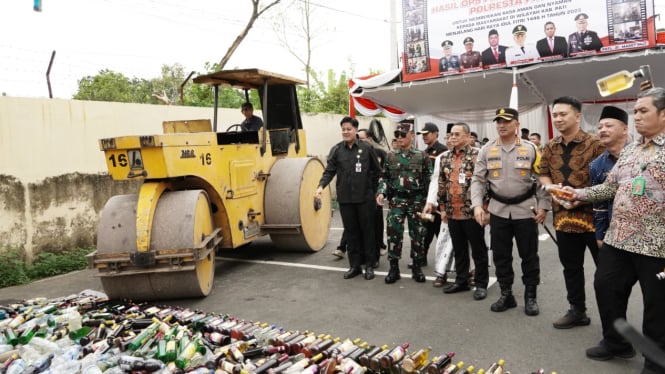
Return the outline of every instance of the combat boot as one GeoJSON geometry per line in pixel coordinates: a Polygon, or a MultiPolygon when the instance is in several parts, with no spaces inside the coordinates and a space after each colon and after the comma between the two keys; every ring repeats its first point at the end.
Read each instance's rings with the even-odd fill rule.
{"type": "Polygon", "coordinates": [[[531,316],[535,316],[539,314],[539,307],[536,300],[537,292],[536,293],[537,285],[527,285],[525,289],[525,296],[524,294],[525,305],[524,310],[526,315],[531,316]]]}
{"type": "Polygon", "coordinates": [[[426,278],[421,268],[421,265],[415,261],[414,262],[412,268],[412,279],[416,281],[417,282],[421,283],[426,281],[426,278]]]}
{"type": "Polygon", "coordinates": [[[510,287],[501,287],[501,294],[500,298],[496,302],[491,305],[491,311],[496,312],[501,312],[505,311],[510,308],[515,308],[517,305],[516,301],[513,295],[510,287]]]}
{"type": "Polygon", "coordinates": [[[390,284],[394,283],[401,278],[399,267],[399,259],[395,259],[394,258],[390,259],[390,268],[388,274],[385,278],[385,283],[390,284]]]}

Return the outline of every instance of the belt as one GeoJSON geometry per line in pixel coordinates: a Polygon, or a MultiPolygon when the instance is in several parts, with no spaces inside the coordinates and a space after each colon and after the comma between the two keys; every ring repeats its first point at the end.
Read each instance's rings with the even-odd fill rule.
{"type": "Polygon", "coordinates": [[[533,183],[531,187],[528,191],[521,195],[514,197],[505,197],[498,194],[490,189],[489,192],[490,197],[504,204],[511,205],[518,204],[526,200],[531,197],[535,194],[537,188],[537,184],[533,183]]]}

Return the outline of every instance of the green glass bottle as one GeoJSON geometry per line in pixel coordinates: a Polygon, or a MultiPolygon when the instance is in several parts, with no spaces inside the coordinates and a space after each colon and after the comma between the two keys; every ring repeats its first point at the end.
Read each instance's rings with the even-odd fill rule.
{"type": "Polygon", "coordinates": [[[133,338],[128,345],[128,347],[131,351],[135,351],[142,346],[155,334],[159,327],[159,323],[154,322],[146,328],[142,330],[140,334],[133,338]]]}
{"type": "Polygon", "coordinates": [[[24,345],[28,343],[32,338],[35,334],[38,329],[38,327],[39,326],[33,325],[23,330],[23,331],[19,336],[18,341],[19,343],[24,345]]]}
{"type": "Polygon", "coordinates": [[[198,348],[201,344],[200,338],[195,338],[190,341],[181,351],[178,355],[175,361],[177,367],[184,370],[189,364],[191,359],[198,350],[198,348]]]}
{"type": "Polygon", "coordinates": [[[18,342],[18,338],[14,329],[10,327],[6,327],[4,332],[5,336],[5,340],[6,340],[8,344],[15,346],[18,342]]]}
{"type": "Polygon", "coordinates": [[[91,327],[87,326],[82,326],[81,328],[71,331],[70,331],[68,335],[71,340],[77,342],[83,337],[87,335],[92,329],[91,327]]]}

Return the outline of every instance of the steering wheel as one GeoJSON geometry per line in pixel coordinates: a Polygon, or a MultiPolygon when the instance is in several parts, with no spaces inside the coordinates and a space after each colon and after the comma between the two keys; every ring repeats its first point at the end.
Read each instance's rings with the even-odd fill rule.
{"type": "Polygon", "coordinates": [[[226,130],[226,132],[238,132],[242,131],[242,127],[241,124],[236,124],[229,126],[226,130]],[[238,130],[234,130],[232,131],[230,130],[236,128],[237,126],[238,130]]]}

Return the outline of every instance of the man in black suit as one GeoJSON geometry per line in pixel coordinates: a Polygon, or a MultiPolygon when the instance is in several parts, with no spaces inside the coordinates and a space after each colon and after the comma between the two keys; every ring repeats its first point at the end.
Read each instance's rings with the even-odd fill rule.
{"type": "Polygon", "coordinates": [[[568,39],[569,49],[569,55],[574,55],[572,54],[588,51],[599,51],[602,47],[602,43],[596,32],[587,30],[588,20],[587,22],[588,16],[584,13],[580,13],[575,18],[576,24],[578,31],[569,35],[568,39]]]}
{"type": "Polygon", "coordinates": [[[561,36],[555,36],[556,28],[554,23],[550,21],[545,23],[544,30],[546,37],[537,41],[536,47],[541,57],[554,56],[568,57],[568,45],[566,39],[561,36]]]}
{"type": "Polygon", "coordinates": [[[490,45],[487,49],[483,50],[481,57],[483,67],[487,68],[493,65],[501,64],[505,64],[505,52],[508,46],[499,45],[499,37],[498,32],[495,28],[489,31],[488,40],[490,45]]]}

